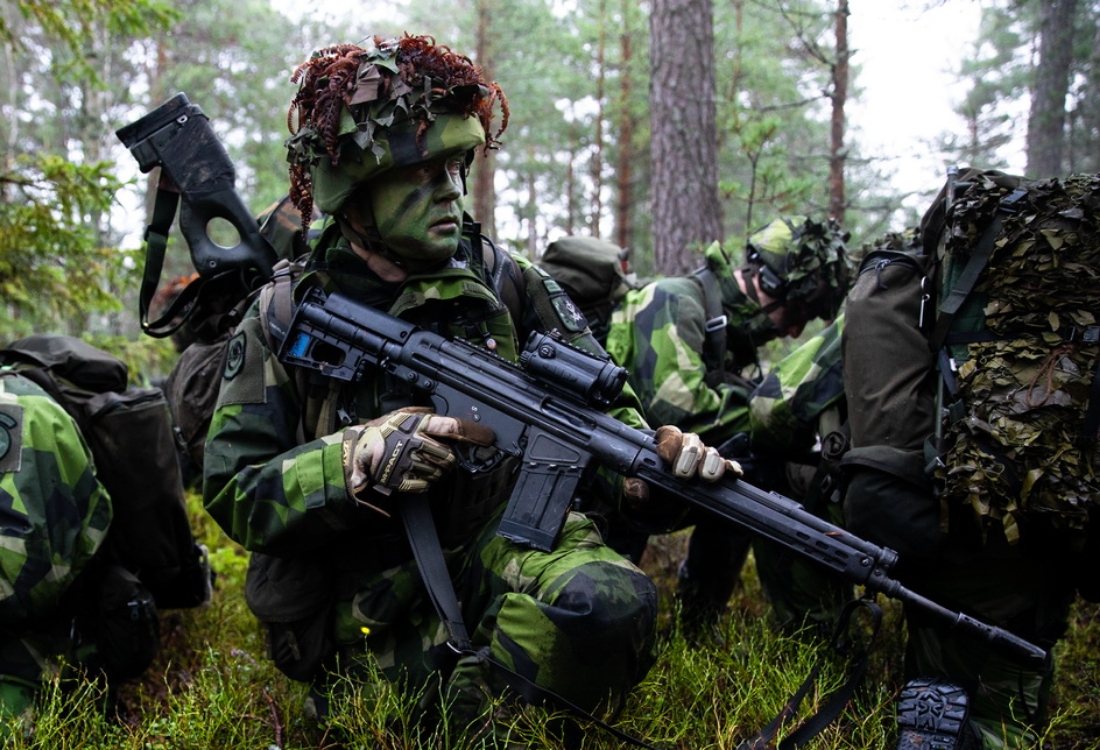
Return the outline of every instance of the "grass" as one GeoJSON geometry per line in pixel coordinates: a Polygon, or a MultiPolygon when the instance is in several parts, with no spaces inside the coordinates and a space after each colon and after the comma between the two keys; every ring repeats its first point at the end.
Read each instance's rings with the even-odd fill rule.
{"type": "MultiPolygon", "coordinates": [[[[345,686],[328,730],[322,729],[304,713],[305,687],[280,675],[266,658],[263,634],[243,602],[246,557],[201,511],[192,497],[195,534],[210,547],[219,582],[213,603],[205,609],[162,613],[162,652],[145,676],[120,686],[115,713],[98,710],[105,698],[103,686],[89,679],[50,682],[43,692],[33,731],[15,734],[5,748],[63,750],[67,748],[281,750],[468,748],[493,745],[484,727],[422,726],[414,720],[416,696],[404,695],[376,675],[345,686]]],[[[778,635],[768,626],[767,611],[750,566],[731,604],[731,614],[719,630],[698,642],[680,631],[672,598],[676,567],[683,554],[684,533],[655,539],[642,565],[659,584],[662,598],[659,660],[616,721],[615,727],[661,748],[732,750],[770,721],[826,650],[824,642],[807,635],[778,635]]],[[[1057,649],[1059,670],[1052,700],[1053,716],[1042,746],[1056,750],[1100,747],[1100,671],[1096,662],[1100,636],[1100,606],[1078,602],[1067,638],[1057,649]]],[[[869,674],[840,717],[806,747],[817,749],[893,748],[893,705],[901,679],[902,629],[899,606],[882,600],[885,621],[871,657],[869,674]]],[[[557,732],[563,715],[544,708],[510,708],[513,747],[561,748],[557,732]]],[[[819,708],[830,692],[844,683],[846,663],[836,657],[825,659],[820,677],[804,701],[802,716],[819,708]]],[[[626,747],[622,741],[597,727],[587,727],[580,745],[587,750],[626,747]]]]}

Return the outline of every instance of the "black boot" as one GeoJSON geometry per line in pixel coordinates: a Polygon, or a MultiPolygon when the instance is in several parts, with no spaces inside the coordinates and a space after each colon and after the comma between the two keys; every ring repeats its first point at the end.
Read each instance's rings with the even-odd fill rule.
{"type": "Polygon", "coordinates": [[[977,738],[968,721],[969,697],[963,688],[946,680],[937,678],[923,678],[909,681],[901,690],[897,710],[897,721],[899,732],[897,750],[976,750],[978,746],[977,738]]]}

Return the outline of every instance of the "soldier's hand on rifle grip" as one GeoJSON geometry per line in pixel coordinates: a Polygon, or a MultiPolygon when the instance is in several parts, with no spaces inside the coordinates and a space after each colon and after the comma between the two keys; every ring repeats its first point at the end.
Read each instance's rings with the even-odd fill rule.
{"type": "Polygon", "coordinates": [[[491,428],[466,420],[436,415],[426,408],[408,406],[362,425],[349,428],[344,434],[343,453],[346,483],[350,494],[371,507],[365,496],[369,489],[387,496],[394,492],[423,492],[446,472],[457,465],[457,459],[449,443],[467,443],[480,446],[491,446],[495,435],[491,428]]]}
{"type": "Polygon", "coordinates": [[[690,479],[697,476],[705,481],[715,482],[721,479],[728,470],[739,476],[744,475],[741,466],[735,461],[723,458],[716,449],[705,445],[700,437],[694,433],[685,433],[672,424],[658,427],[654,436],[657,453],[677,478],[690,479]]]}

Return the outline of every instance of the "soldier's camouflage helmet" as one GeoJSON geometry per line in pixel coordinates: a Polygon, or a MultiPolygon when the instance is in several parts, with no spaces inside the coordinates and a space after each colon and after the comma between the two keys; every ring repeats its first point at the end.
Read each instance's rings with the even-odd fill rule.
{"type": "Polygon", "coordinates": [[[823,223],[801,216],[778,218],[752,233],[746,242],[746,262],[759,271],[761,288],[770,296],[788,305],[803,305],[808,319],[818,318],[831,319],[835,317],[851,283],[852,267],[845,244],[849,236],[831,219],[823,223]]]}
{"type": "Polygon", "coordinates": [[[300,84],[287,119],[292,136],[286,142],[291,175],[291,195],[302,216],[311,216],[313,207],[334,214],[356,188],[392,168],[414,165],[431,159],[465,153],[470,160],[476,146],[495,147],[508,121],[507,101],[498,85],[485,81],[480,69],[467,58],[435,43],[431,37],[405,35],[394,40],[375,36],[363,46],[344,44],[319,50],[297,68],[291,80],[300,84]],[[494,134],[490,129],[496,103],[501,104],[502,124],[494,134]]]}

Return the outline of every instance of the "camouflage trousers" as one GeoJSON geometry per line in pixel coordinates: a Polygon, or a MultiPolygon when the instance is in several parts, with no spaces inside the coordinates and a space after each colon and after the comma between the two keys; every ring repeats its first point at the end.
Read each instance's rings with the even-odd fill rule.
{"type": "MultiPolygon", "coordinates": [[[[1009,545],[999,528],[989,528],[984,546],[975,540],[967,544],[950,538],[942,555],[943,565],[917,573],[904,583],[926,596],[1006,629],[1049,650],[1066,631],[1069,609],[1075,597],[1064,550],[1055,544],[1009,545]]],[[[906,657],[906,678],[947,677],[966,689],[970,699],[970,718],[986,750],[1029,748],[1038,745],[1037,731],[1047,719],[1047,702],[1053,678],[1053,663],[1046,669],[1029,668],[993,652],[977,639],[951,635],[907,612],[908,639],[906,657]]]]}
{"type": "Polygon", "coordinates": [[[568,517],[556,547],[550,552],[526,549],[495,535],[498,518],[491,521],[471,545],[445,552],[476,654],[463,654],[456,662],[444,628],[429,599],[415,563],[407,563],[361,579],[353,599],[337,603],[336,632],[342,674],[354,673],[358,661],[371,658],[387,678],[420,693],[425,711],[444,703],[449,713],[472,720],[488,708],[492,699],[505,693],[510,687],[522,696],[532,684],[593,712],[620,708],[628,692],[646,675],[655,658],[656,587],[642,571],[605,545],[593,522],[575,512],[568,517]]]}

